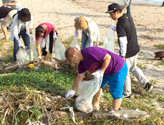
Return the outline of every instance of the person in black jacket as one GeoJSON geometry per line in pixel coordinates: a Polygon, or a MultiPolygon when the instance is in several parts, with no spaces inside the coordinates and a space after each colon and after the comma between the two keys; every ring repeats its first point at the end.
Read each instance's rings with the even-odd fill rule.
{"type": "Polygon", "coordinates": [[[117,31],[118,41],[120,49],[120,56],[124,58],[128,66],[128,72],[127,77],[126,77],[124,86],[123,97],[128,98],[130,97],[131,93],[131,81],[129,73],[129,71],[137,78],[140,83],[140,84],[146,91],[150,91],[153,87],[145,77],[142,71],[136,66],[137,62],[137,57],[140,50],[140,48],[138,42],[136,30],[132,17],[128,14],[123,14],[121,8],[117,3],[113,3],[108,6],[108,11],[105,13],[109,13],[112,19],[114,20],[118,20],[117,25],[118,26],[113,26],[112,24],[111,28],[116,31],[117,31]]]}

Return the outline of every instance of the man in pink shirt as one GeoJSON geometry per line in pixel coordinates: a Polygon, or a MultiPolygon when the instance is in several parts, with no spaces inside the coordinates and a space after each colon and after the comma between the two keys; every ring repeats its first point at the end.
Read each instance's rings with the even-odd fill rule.
{"type": "Polygon", "coordinates": [[[35,32],[36,42],[38,55],[40,59],[41,58],[40,45],[42,48],[42,54],[44,61],[46,58],[47,52],[50,52],[51,62],[52,60],[52,56],[53,44],[53,40],[57,38],[57,36],[54,26],[52,24],[45,22],[46,23],[42,23],[37,26],[35,32]]]}

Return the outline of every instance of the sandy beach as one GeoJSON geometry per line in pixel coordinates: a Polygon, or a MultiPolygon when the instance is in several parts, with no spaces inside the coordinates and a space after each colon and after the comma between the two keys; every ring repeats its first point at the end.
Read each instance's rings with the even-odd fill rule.
{"type": "MultiPolygon", "coordinates": [[[[77,16],[85,16],[94,20],[98,25],[100,29],[100,42],[103,42],[110,26],[116,24],[116,21],[114,21],[110,18],[109,14],[104,14],[107,10],[108,5],[115,1],[113,0],[103,0],[99,1],[93,0],[49,0],[45,2],[45,0],[33,0],[30,2],[27,0],[20,0],[22,8],[29,8],[32,14],[34,19],[33,24],[33,36],[34,34],[35,28],[39,23],[46,22],[52,23],[58,31],[60,40],[62,41],[74,35],[74,18],[77,16]]],[[[153,46],[156,44],[163,44],[164,38],[164,7],[162,7],[158,4],[154,4],[141,2],[133,2],[132,0],[131,7],[131,14],[137,29],[138,39],[141,49],[138,59],[138,64],[142,65],[142,69],[147,79],[156,83],[153,91],[159,91],[164,93],[164,65],[158,65],[160,62],[160,60],[154,60],[154,52],[160,51],[153,46]]],[[[118,53],[118,45],[115,45],[115,52],[118,53]]],[[[126,12],[126,9],[122,11],[126,12]]],[[[79,38],[82,36],[80,34],[79,38]]]]}

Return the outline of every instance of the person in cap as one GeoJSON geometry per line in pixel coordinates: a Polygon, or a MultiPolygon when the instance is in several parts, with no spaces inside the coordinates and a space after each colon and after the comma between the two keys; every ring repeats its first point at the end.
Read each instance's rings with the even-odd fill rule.
{"type": "Polygon", "coordinates": [[[16,14],[13,19],[13,22],[11,26],[10,33],[11,33],[10,40],[14,42],[14,47],[13,54],[14,62],[16,62],[16,54],[19,49],[20,46],[22,46],[22,44],[20,40],[20,36],[21,36],[24,42],[24,44],[28,50],[30,47],[30,39],[33,43],[32,27],[32,23],[33,21],[30,11],[26,8],[24,8],[16,14]]]}
{"type": "Polygon", "coordinates": [[[94,109],[99,110],[99,102],[102,91],[102,88],[108,83],[110,87],[110,92],[113,98],[112,108],[115,110],[117,110],[119,109],[122,102],[122,96],[124,83],[127,73],[127,66],[125,60],[121,57],[103,48],[92,46],[93,47],[88,47],[84,49],[80,50],[74,47],[69,47],[65,52],[65,56],[67,61],[71,61],[73,63],[78,64],[78,74],[75,80],[72,90],[68,92],[65,96],[66,98],[70,98],[74,96],[75,92],[76,91],[78,87],[78,83],[83,80],[85,71],[87,71],[94,72],[95,76],[99,77],[103,77],[103,81],[102,82],[101,87],[98,92],[94,95],[93,106],[94,109]]]}
{"type": "Polygon", "coordinates": [[[137,78],[140,83],[140,84],[146,91],[150,91],[153,87],[145,77],[142,71],[136,66],[137,62],[137,57],[140,50],[140,48],[138,42],[136,30],[132,17],[128,14],[123,14],[122,10],[121,10],[119,5],[117,3],[113,3],[108,6],[108,11],[105,13],[109,13],[112,19],[114,20],[118,20],[117,24],[116,26],[112,25],[111,28],[115,31],[117,31],[118,41],[120,49],[119,53],[122,58],[124,58],[127,64],[128,68],[128,74],[125,81],[124,88],[123,97],[128,98],[130,98],[131,92],[131,81],[129,73],[129,71],[137,78]]]}
{"type": "Polygon", "coordinates": [[[17,10],[16,10],[2,6],[0,8],[0,19],[2,19],[1,25],[2,31],[4,35],[6,40],[8,40],[9,39],[7,33],[7,28],[6,27],[11,24],[13,20],[13,16],[17,13],[17,10]]]}
{"type": "Polygon", "coordinates": [[[46,23],[42,23],[37,26],[35,30],[35,34],[37,49],[39,58],[41,58],[40,48],[40,44],[41,44],[42,50],[42,54],[44,61],[46,58],[47,52],[50,52],[51,61],[52,61],[52,57],[53,43],[54,40],[57,39],[57,32],[52,24],[45,22],[46,23]]]}
{"type": "Polygon", "coordinates": [[[75,25],[75,36],[78,36],[78,30],[82,30],[81,46],[81,49],[88,48],[86,47],[93,46],[95,41],[97,47],[99,43],[100,32],[99,31],[98,25],[92,20],[88,18],[83,16],[78,16],[80,17],[76,17],[74,20],[75,22],[74,27],[75,25]]]}
{"type": "Polygon", "coordinates": [[[21,10],[21,5],[19,1],[17,0],[2,0],[3,5],[4,7],[8,7],[13,9],[17,9],[15,10],[19,11],[21,10]]]}

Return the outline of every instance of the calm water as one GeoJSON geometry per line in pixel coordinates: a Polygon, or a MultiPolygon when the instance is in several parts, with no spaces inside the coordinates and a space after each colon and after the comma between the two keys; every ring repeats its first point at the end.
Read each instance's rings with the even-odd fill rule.
{"type": "Polygon", "coordinates": [[[131,0],[134,1],[138,1],[151,3],[162,4],[164,0],[131,0]]]}

